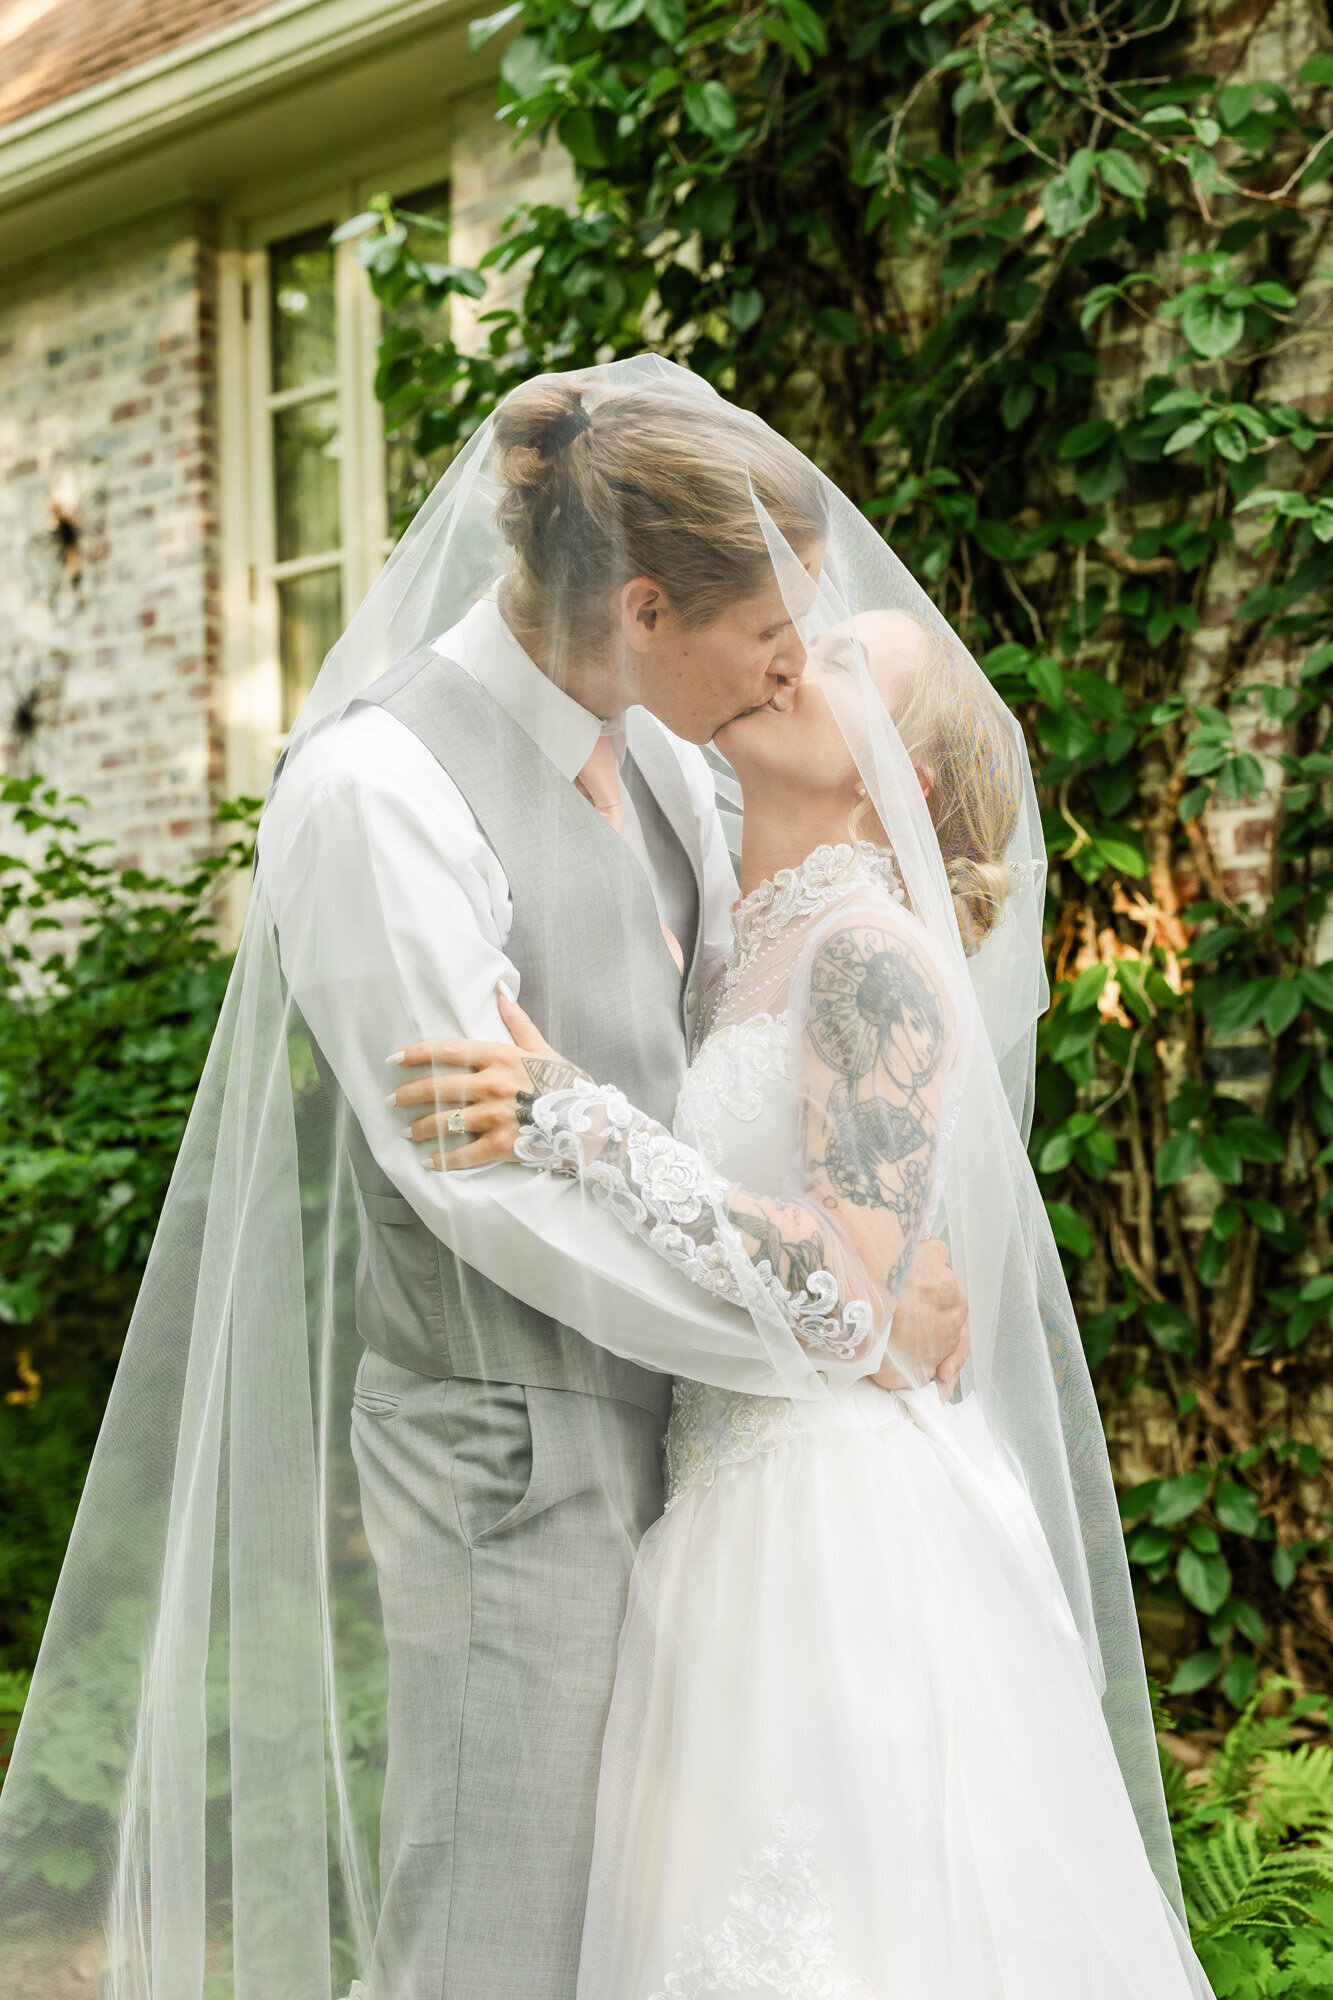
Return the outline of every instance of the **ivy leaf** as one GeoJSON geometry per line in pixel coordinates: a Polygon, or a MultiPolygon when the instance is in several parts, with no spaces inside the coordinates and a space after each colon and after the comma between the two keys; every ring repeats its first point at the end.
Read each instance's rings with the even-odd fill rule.
{"type": "Polygon", "coordinates": [[[1187,1357],[1193,1354],[1196,1342],[1194,1328],[1187,1313],[1180,1307],[1165,1301],[1151,1301],[1143,1304],[1139,1308],[1156,1344],[1165,1351],[1187,1357]]]}
{"type": "Polygon", "coordinates": [[[978,522],[973,532],[976,540],[986,554],[1000,562],[1009,563],[1018,559],[1020,545],[1018,536],[1008,524],[1000,521],[983,519],[978,522]]]}
{"type": "Polygon", "coordinates": [[[1037,389],[1033,383],[1027,380],[1007,384],[1001,400],[1001,418],[1007,430],[1012,431],[1020,427],[1032,413],[1037,401],[1037,389]]]}
{"type": "Polygon", "coordinates": [[[1303,1004],[1303,996],[1301,990],[1294,980],[1283,979],[1274,983],[1273,989],[1266,1000],[1262,1017],[1267,1032],[1275,1038],[1291,1026],[1300,1012],[1303,1004]]]}
{"type": "Polygon", "coordinates": [[[1100,207],[1100,194],[1095,182],[1086,171],[1077,171],[1072,161],[1070,169],[1050,181],[1042,192],[1041,205],[1048,228],[1053,236],[1062,238],[1073,235],[1095,217],[1100,207]]]}
{"type": "Polygon", "coordinates": [[[1171,1537],[1161,1530],[1153,1527],[1137,1529],[1127,1540],[1127,1553],[1131,1561],[1147,1566],[1155,1565],[1169,1557],[1172,1545],[1171,1537]]]}
{"type": "Polygon", "coordinates": [[[592,112],[584,107],[579,107],[565,113],[558,122],[557,131],[561,143],[578,165],[595,168],[606,165],[606,157],[600,145],[592,112]]]}
{"type": "Polygon", "coordinates": [[[521,16],[524,10],[524,0],[513,0],[511,4],[488,16],[470,21],[468,25],[468,42],[469,54],[475,55],[498,33],[511,22],[521,16]]]}
{"type": "Polygon", "coordinates": [[[1068,1204],[1048,1200],[1045,1204],[1053,1235],[1057,1244],[1077,1257],[1086,1258],[1091,1254],[1093,1246],[1092,1236],[1085,1223],[1068,1204]]]}
{"type": "Polygon", "coordinates": [[[1074,426],[1063,435],[1057,450],[1057,458],[1062,462],[1074,461],[1100,451],[1115,437],[1116,426],[1106,419],[1092,419],[1074,426]]]}
{"type": "Polygon", "coordinates": [[[1177,1184],[1197,1169],[1199,1162],[1199,1141],[1197,1135],[1191,1128],[1170,1136],[1157,1151],[1155,1166],[1156,1184],[1163,1189],[1177,1184]]]}
{"type": "Polygon", "coordinates": [[[1214,1509],[1221,1524],[1231,1532],[1253,1537],[1258,1531],[1260,1522],[1257,1498],[1251,1489],[1229,1480],[1220,1481],[1214,1500],[1214,1509]]]}
{"type": "Polygon", "coordinates": [[[1040,655],[1031,659],[1027,668],[1027,676],[1034,690],[1050,709],[1057,709],[1062,705],[1065,697],[1065,680],[1063,671],[1057,661],[1049,655],[1040,655]]]}
{"type": "Polygon", "coordinates": [[[1166,1352],[1188,1357],[1194,1353],[1196,1342],[1195,1329],[1188,1315],[1183,1309],[1168,1302],[1146,1302],[1141,1309],[1143,1318],[1155,1343],[1166,1352]]]}
{"type": "Polygon", "coordinates": [[[1232,1583],[1231,1571],[1225,1557],[1218,1555],[1203,1555],[1188,1546],[1181,1550],[1176,1566],[1176,1578],[1183,1595],[1189,1603],[1208,1617],[1219,1611],[1230,1595],[1232,1583]]]}
{"type": "Polygon", "coordinates": [[[1244,330],[1244,315],[1242,311],[1226,306],[1222,299],[1210,293],[1201,293],[1186,300],[1181,315],[1181,325],[1185,338],[1196,354],[1206,359],[1217,359],[1230,352],[1241,340],[1244,330]]]}
{"type": "Polygon", "coordinates": [[[1178,1666],[1168,1686],[1168,1693],[1175,1695],[1190,1694],[1198,1691],[1212,1682],[1221,1668],[1222,1656],[1218,1648],[1213,1647],[1192,1654],[1178,1666]]]}
{"type": "Polygon", "coordinates": [[[1136,205],[1141,205],[1146,198],[1147,188],[1143,173],[1136,160],[1127,152],[1117,147],[1096,155],[1096,166],[1103,183],[1136,205]]]}
{"type": "Polygon", "coordinates": [[[1333,1014],[1333,979],[1321,968],[1303,968],[1298,976],[1300,987],[1307,1000],[1324,1012],[1333,1014]]]}
{"type": "Polygon", "coordinates": [[[852,312],[843,308],[827,307],[815,311],[812,316],[816,331],[825,339],[837,345],[852,346],[858,345],[862,337],[860,323],[852,312]]]}
{"type": "Polygon", "coordinates": [[[1267,1005],[1274,982],[1267,980],[1244,981],[1228,991],[1210,1011],[1216,1035],[1227,1040],[1245,1032],[1259,1022],[1267,1005]]]}
{"type": "Polygon", "coordinates": [[[1271,1164],[1279,1164],[1284,1156],[1284,1146],[1280,1133],[1265,1120],[1253,1114],[1245,1113],[1229,1118],[1220,1131],[1243,1160],[1271,1164]]]}
{"type": "Polygon", "coordinates": [[[1069,995],[1067,1003],[1070,1011],[1076,1013],[1094,1006],[1105,987],[1110,974],[1110,967],[1103,963],[1088,968],[1077,976],[1069,995]]]}
{"type": "Polygon", "coordinates": [[[1160,1527],[1174,1526],[1195,1513],[1205,1500],[1212,1478],[1211,1471],[1204,1470],[1161,1481],[1151,1517],[1154,1524],[1160,1527]]]}
{"type": "Polygon", "coordinates": [[[1078,464],[1075,474],[1075,490],[1085,505],[1096,506],[1110,498],[1124,485],[1127,474],[1127,461],[1118,440],[1112,442],[1090,459],[1085,459],[1078,464]]]}
{"type": "Polygon", "coordinates": [[[779,0],[779,3],[800,40],[815,53],[821,55],[827,53],[828,45],[827,32],[823,21],[815,9],[805,0],[779,0]]]}
{"type": "Polygon", "coordinates": [[[1249,1654],[1236,1654],[1229,1662],[1223,1674],[1221,1684],[1223,1693],[1234,1708],[1241,1711],[1253,1695],[1256,1682],[1256,1671],[1254,1659],[1249,1654]]]}
{"type": "Polygon", "coordinates": [[[547,60],[544,46],[540,37],[525,33],[512,41],[505,50],[500,63],[500,76],[518,98],[526,97],[537,89],[546,70],[547,60]]]}
{"type": "Polygon", "coordinates": [[[687,24],[687,14],[684,0],[645,0],[645,16],[664,43],[674,46],[685,35],[687,24]]]}
{"type": "Polygon", "coordinates": [[[735,101],[726,86],[714,79],[703,82],[691,81],[684,85],[682,93],[683,108],[688,119],[704,136],[717,141],[725,140],[735,128],[737,120],[735,101]]]}
{"type": "Polygon", "coordinates": [[[1099,827],[1092,837],[1092,844],[1095,850],[1112,869],[1132,877],[1144,877],[1148,872],[1147,858],[1140,837],[1130,830],[1120,826],[1099,827]]]}
{"type": "Polygon", "coordinates": [[[1201,1142],[1200,1151],[1202,1166],[1226,1185],[1238,1184],[1244,1175],[1239,1154],[1220,1134],[1207,1134],[1201,1142]]]}
{"type": "Polygon", "coordinates": [[[1111,1350],[1119,1323],[1120,1315],[1117,1309],[1111,1308],[1093,1316],[1081,1325],[1080,1332],[1086,1360],[1089,1368],[1096,1369],[1111,1350]]]}

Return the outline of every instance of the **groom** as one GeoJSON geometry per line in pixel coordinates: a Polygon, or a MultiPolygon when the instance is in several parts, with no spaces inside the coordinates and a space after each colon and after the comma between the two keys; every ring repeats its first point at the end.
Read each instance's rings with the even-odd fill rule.
{"type": "MultiPolygon", "coordinates": [[[[574,2000],[601,1740],[634,1549],[663,1506],[660,1453],[674,1371],[757,1394],[783,1392],[749,1316],[707,1295],[581,1197],[576,1184],[499,1163],[474,1173],[428,1174],[386,1092],[385,1054],[430,1034],[506,1040],[494,994],[504,981],[559,1051],[669,1125],[709,954],[726,950],[735,884],[700,743],[744,710],[790,700],[805,648],[779,603],[767,628],[729,613],[701,633],[682,624],[657,586],[639,578],[622,593],[641,706],[629,708],[593,674],[557,689],[520,646],[489,597],[432,647],[411,655],[309,741],[282,774],[261,829],[261,870],[277,926],[284,973],[341,1102],[362,1217],[356,1327],[364,1344],[352,1420],[365,1530],[376,1562],[389,1656],[389,1753],[381,1822],[381,1909],[369,1974],[369,2000],[574,2000]]],[[[915,1314],[941,1360],[957,1344],[967,1311],[938,1244],[920,1254],[898,1310],[915,1314]]]]}

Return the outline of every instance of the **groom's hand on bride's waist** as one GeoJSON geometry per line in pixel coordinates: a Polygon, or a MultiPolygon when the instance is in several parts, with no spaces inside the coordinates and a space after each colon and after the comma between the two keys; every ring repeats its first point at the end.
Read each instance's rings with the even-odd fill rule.
{"type": "Polygon", "coordinates": [[[893,1315],[888,1348],[883,1366],[871,1379],[883,1388],[900,1389],[921,1386],[934,1379],[947,1398],[968,1356],[967,1305],[951,1267],[947,1249],[937,1237],[924,1238],[913,1261],[893,1315]]]}

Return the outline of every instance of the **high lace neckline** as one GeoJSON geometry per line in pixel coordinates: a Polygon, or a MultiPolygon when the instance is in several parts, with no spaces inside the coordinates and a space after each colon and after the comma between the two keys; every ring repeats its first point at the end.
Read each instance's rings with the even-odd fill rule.
{"type": "Polygon", "coordinates": [[[905,893],[892,857],[886,849],[860,840],[856,843],[824,844],[814,849],[798,867],[781,869],[732,906],[733,933],[737,960],[748,959],[764,942],[777,937],[788,924],[837,900],[857,881],[872,881],[900,903],[905,901],[905,893]]]}

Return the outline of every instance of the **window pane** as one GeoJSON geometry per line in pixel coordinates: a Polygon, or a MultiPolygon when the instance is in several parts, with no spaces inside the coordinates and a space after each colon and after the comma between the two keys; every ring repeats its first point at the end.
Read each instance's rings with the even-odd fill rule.
{"type": "Polygon", "coordinates": [[[336,313],[334,277],[335,253],[329,241],[332,222],[271,245],[269,255],[271,318],[272,389],[276,392],[334,376],[337,372],[336,313]]]}
{"type": "Polygon", "coordinates": [[[331,568],[284,580],[278,583],[279,609],[279,644],[282,669],[283,729],[289,729],[327,654],[342,632],[342,591],[341,566],[331,568]]]}
{"type": "MultiPolygon", "coordinates": [[[[428,460],[415,454],[406,434],[386,440],[386,496],[390,523],[421,504],[449,462],[450,453],[433,454],[428,460]]],[[[383,316],[383,328],[412,327],[419,331],[425,343],[436,344],[447,338],[449,327],[449,304],[447,299],[436,307],[427,306],[418,300],[383,316]]],[[[416,223],[408,223],[407,248],[424,265],[450,262],[449,236],[416,223]]],[[[450,188],[445,182],[404,197],[395,208],[448,224],[450,214],[450,188]]]]}
{"type": "Polygon", "coordinates": [[[276,559],[280,561],[337,550],[341,543],[339,468],[341,441],[337,396],[327,396],[281,408],[273,413],[274,493],[276,533],[276,559]]]}

